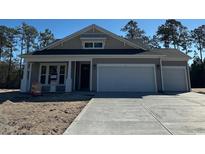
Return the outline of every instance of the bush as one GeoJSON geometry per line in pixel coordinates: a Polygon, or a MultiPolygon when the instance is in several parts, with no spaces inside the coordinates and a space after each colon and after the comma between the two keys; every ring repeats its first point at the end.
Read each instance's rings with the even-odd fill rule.
{"type": "Polygon", "coordinates": [[[11,65],[11,70],[8,83],[7,83],[8,67],[9,67],[8,63],[4,62],[0,62],[0,88],[9,88],[13,89],[21,87],[20,86],[20,72],[18,71],[21,71],[17,68],[16,68],[14,64],[11,65]]]}
{"type": "Polygon", "coordinates": [[[193,64],[191,66],[190,70],[191,86],[194,88],[205,88],[205,59],[202,63],[199,59],[195,59],[193,62],[193,64]]]}

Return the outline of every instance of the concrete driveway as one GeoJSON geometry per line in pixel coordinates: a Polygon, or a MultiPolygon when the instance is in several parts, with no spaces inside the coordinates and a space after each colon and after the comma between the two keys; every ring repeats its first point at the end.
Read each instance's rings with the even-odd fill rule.
{"type": "Polygon", "coordinates": [[[150,134],[205,134],[205,95],[192,92],[188,93],[173,95],[160,95],[138,94],[139,95],[128,93],[130,94],[110,94],[99,94],[89,102],[89,103],[70,126],[65,132],[64,134],[103,134],[101,135],[110,134],[115,134],[119,135],[128,134],[139,134],[143,135],[150,134]]]}

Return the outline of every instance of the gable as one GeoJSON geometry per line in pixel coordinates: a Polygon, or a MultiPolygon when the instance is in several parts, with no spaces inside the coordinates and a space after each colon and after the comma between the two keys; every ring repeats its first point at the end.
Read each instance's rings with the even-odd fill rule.
{"type": "Polygon", "coordinates": [[[105,37],[105,44],[104,48],[107,49],[132,49],[134,48],[130,46],[123,42],[111,37],[111,36],[104,34],[100,32],[88,32],[83,34],[82,34],[73,38],[62,43],[57,46],[56,46],[50,49],[82,49],[83,45],[82,47],[82,41],[81,39],[83,36],[84,38],[86,33],[86,36],[86,37],[91,38],[90,40],[92,40],[92,36],[93,37],[97,37],[101,38],[102,36],[105,37]],[[95,34],[95,36],[93,35],[90,34],[95,34]]]}
{"type": "Polygon", "coordinates": [[[91,40],[95,38],[95,39],[99,37],[100,38],[105,38],[105,44],[104,48],[107,49],[140,49],[141,47],[118,36],[102,28],[95,25],[91,25],[91,26],[85,28],[80,31],[73,34],[63,39],[59,42],[56,43],[50,47],[47,47],[47,49],[82,49],[82,37],[87,37],[91,39],[91,40]]]}

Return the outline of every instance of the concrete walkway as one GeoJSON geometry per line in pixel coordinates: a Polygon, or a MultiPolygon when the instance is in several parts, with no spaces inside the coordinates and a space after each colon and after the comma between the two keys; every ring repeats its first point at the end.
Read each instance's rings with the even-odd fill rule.
{"type": "Polygon", "coordinates": [[[65,132],[64,134],[103,134],[101,135],[110,134],[122,135],[125,134],[143,134],[141,135],[152,134],[205,134],[205,95],[192,92],[178,95],[168,95],[132,94],[110,94],[100,94],[96,95],[83,110],[70,126],[65,132]]]}

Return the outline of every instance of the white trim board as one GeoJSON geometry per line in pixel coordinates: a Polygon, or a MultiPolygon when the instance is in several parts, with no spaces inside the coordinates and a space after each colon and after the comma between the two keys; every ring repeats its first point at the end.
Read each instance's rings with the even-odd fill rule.
{"type": "Polygon", "coordinates": [[[156,69],[155,64],[97,64],[97,92],[99,92],[99,67],[110,67],[114,66],[113,67],[117,66],[130,67],[152,67],[154,71],[154,76],[155,92],[158,92],[158,88],[156,74],[156,69]]]}
{"type": "Polygon", "coordinates": [[[133,58],[142,58],[157,59],[164,56],[160,55],[151,56],[143,55],[78,55],[80,56],[72,55],[28,55],[23,57],[28,62],[54,62],[71,61],[89,61],[94,58],[133,58]]]}

